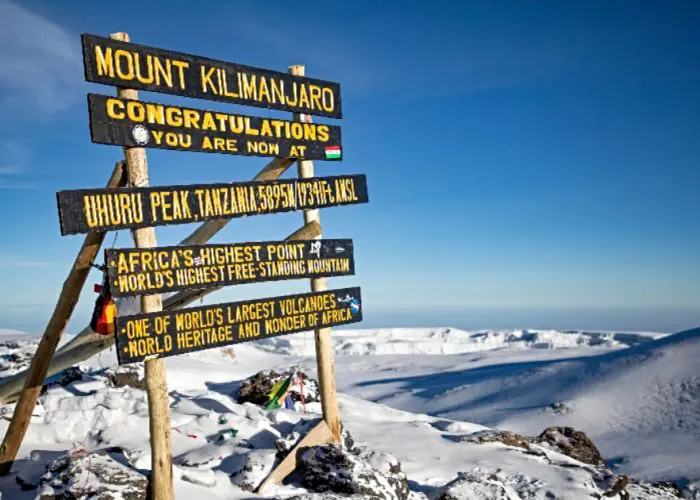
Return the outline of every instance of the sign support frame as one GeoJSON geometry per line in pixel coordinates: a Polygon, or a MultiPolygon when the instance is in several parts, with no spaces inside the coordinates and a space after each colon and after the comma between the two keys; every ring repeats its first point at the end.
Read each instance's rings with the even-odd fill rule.
{"type": "MultiPolygon", "coordinates": [[[[331,441],[335,443],[341,443],[341,422],[336,390],[335,369],[332,347],[331,331],[330,327],[314,330],[317,367],[322,408],[323,418],[331,432],[332,437],[331,441]]],[[[308,178],[314,176],[314,164],[312,160],[297,160],[298,178],[308,178]]],[[[328,290],[327,280],[323,278],[314,278],[309,281],[312,292],[319,292],[328,290]]],[[[320,222],[320,209],[303,210],[303,219],[305,223],[320,222]]],[[[288,72],[295,76],[305,76],[305,66],[298,64],[288,67],[288,72]]],[[[302,121],[302,115],[294,112],[293,116],[294,120],[302,121]]],[[[321,240],[322,234],[315,238],[321,240]]]]}
{"type": "MultiPolygon", "coordinates": [[[[72,267],[66,279],[54,310],[30,365],[11,420],[0,447],[0,477],[9,474],[27,430],[45,379],[58,344],[73,313],[90,271],[90,265],[97,256],[107,232],[91,232],[86,235],[72,267]]],[[[126,178],[124,161],[118,161],[107,184],[107,188],[114,188],[123,185],[126,178]]]]}
{"type": "MultiPolygon", "coordinates": [[[[151,499],[156,500],[174,500],[171,429],[165,361],[161,359],[145,360],[145,377],[149,411],[149,424],[151,451],[151,499]]],[[[140,147],[123,147],[129,184],[136,187],[144,187],[149,185],[148,166],[145,148],[140,147]]],[[[154,227],[148,227],[132,230],[135,248],[148,248],[158,246],[154,227]]],[[[162,295],[156,294],[141,296],[141,312],[146,313],[162,311],[162,295]]],[[[117,87],[118,98],[138,100],[138,90],[117,87]]],[[[123,31],[109,35],[111,39],[124,42],[130,42],[130,36],[123,31]]]]}

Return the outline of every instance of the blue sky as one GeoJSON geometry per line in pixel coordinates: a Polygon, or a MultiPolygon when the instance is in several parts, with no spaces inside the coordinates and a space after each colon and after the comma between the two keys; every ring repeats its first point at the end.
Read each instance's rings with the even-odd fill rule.
{"type": "MultiPolygon", "coordinates": [[[[356,243],[357,276],[331,279],[330,286],[362,285],[367,326],[446,325],[468,327],[536,327],[675,330],[700,324],[700,55],[700,6],[697,2],[595,1],[561,2],[208,2],[196,8],[193,2],[61,2],[0,0],[0,284],[0,326],[41,332],[83,236],[60,237],[55,200],[57,190],[103,186],[122,149],[90,143],[85,93],[113,94],[113,88],[83,82],[79,33],[107,34],[126,30],[134,42],[282,71],[290,64],[305,63],[307,75],[342,83],[344,119],[316,119],[343,126],[344,162],[316,162],[316,175],[367,173],[371,203],[321,211],[326,237],[352,237],[356,243]]],[[[262,158],[148,150],[152,185],[241,181],[251,178],[267,161],[262,158]]],[[[215,242],[281,239],[302,224],[300,212],[234,220],[216,237],[215,242]]],[[[209,303],[308,290],[305,280],[231,287],[212,296],[209,303]]],[[[142,92],[142,99],[259,114],[267,111],[142,92]]],[[[95,296],[90,287],[84,294],[69,330],[77,331],[87,323],[95,296]]],[[[157,228],[159,244],[175,244],[195,227],[190,225],[157,228]]],[[[130,246],[129,233],[121,232],[115,245],[130,246]]]]}

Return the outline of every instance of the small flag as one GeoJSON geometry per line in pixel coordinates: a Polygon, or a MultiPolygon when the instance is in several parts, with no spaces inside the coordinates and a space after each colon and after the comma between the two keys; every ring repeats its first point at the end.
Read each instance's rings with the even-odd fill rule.
{"type": "Polygon", "coordinates": [[[341,155],[341,150],[340,146],[329,146],[325,148],[326,158],[329,159],[340,159],[341,155]]]}
{"type": "Polygon", "coordinates": [[[202,257],[200,256],[193,258],[193,262],[195,266],[199,266],[202,265],[202,257]]]}

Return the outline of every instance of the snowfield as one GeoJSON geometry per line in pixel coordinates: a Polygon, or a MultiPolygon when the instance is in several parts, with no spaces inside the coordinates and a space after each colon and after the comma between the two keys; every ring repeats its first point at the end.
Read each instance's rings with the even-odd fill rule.
{"type": "MultiPolygon", "coordinates": [[[[637,481],[675,481],[690,499],[700,496],[700,329],[670,335],[647,332],[571,332],[530,330],[469,332],[451,328],[426,329],[333,330],[336,372],[343,422],[358,446],[359,467],[369,467],[391,479],[397,459],[410,489],[410,498],[588,499],[600,497],[613,486],[614,475],[627,474],[637,481]],[[569,426],[584,432],[600,450],[608,468],[584,463],[532,437],[553,426],[569,426]],[[529,444],[489,442],[490,429],[513,431],[528,438],[529,444]]],[[[267,411],[253,404],[236,402],[241,381],[264,369],[284,369],[296,365],[315,377],[313,334],[305,333],[243,344],[230,349],[215,349],[167,359],[171,409],[176,498],[258,498],[248,490],[261,482],[275,463],[276,441],[321,411],[317,402],[292,410],[267,411]]],[[[67,487],[91,488],[110,464],[131,480],[115,498],[129,498],[129,488],[138,489],[150,467],[146,392],[137,387],[116,387],[107,379],[117,365],[113,349],[87,362],[62,384],[51,384],[41,397],[11,476],[0,478],[1,497],[21,500],[59,494],[67,487]],[[44,475],[48,463],[55,463],[53,475],[44,475]]],[[[0,377],[21,369],[35,344],[16,332],[0,331],[0,377]]],[[[342,494],[313,492],[306,474],[267,490],[264,497],[342,498],[342,494]]],[[[676,498],[669,488],[630,483],[630,498],[676,498]]],[[[0,406],[0,431],[4,434],[14,405],[0,406]]],[[[378,472],[377,485],[390,483],[378,472]]]]}

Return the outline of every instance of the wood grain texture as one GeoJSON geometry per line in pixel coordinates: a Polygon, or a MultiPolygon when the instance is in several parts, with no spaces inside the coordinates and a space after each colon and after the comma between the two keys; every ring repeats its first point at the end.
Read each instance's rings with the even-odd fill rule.
{"type": "MultiPolygon", "coordinates": [[[[340,443],[341,437],[341,421],[338,403],[335,376],[335,368],[332,349],[331,328],[322,328],[315,330],[315,340],[317,367],[319,382],[323,416],[332,434],[334,442],[340,443]]],[[[314,165],[312,160],[298,160],[298,175],[300,179],[314,177],[314,165]]],[[[320,218],[319,209],[313,209],[303,211],[304,223],[316,222],[320,224],[320,218]]],[[[316,278],[310,280],[312,292],[328,290],[326,278],[316,278]]],[[[304,76],[306,68],[302,65],[294,65],[289,67],[289,73],[298,76],[304,76]]],[[[294,114],[294,120],[301,120],[300,114],[294,114]]]]}
{"type": "MultiPolygon", "coordinates": [[[[0,449],[0,475],[5,475],[9,473],[28,427],[56,348],[73,313],[91,268],[90,264],[94,261],[103,243],[105,236],[105,232],[93,232],[87,234],[70,271],[64,283],[56,305],[33,358],[24,381],[24,385],[0,449]]],[[[123,186],[125,179],[124,162],[118,162],[107,184],[108,189],[123,186]]]]}
{"type": "MultiPolygon", "coordinates": [[[[165,362],[161,359],[145,361],[145,374],[149,411],[149,421],[152,464],[151,485],[151,496],[153,500],[174,500],[174,491],[172,465],[171,432],[169,408],[169,396],[167,385],[165,362]]],[[[145,149],[138,147],[123,147],[129,184],[134,187],[145,187],[149,186],[148,165],[145,149]]],[[[150,248],[158,246],[154,227],[135,229],[132,233],[136,248],[150,248]]],[[[146,313],[162,311],[162,300],[160,294],[141,296],[141,312],[146,313]]],[[[138,99],[138,93],[135,89],[117,88],[117,96],[124,99],[138,99]]],[[[129,36],[125,33],[115,33],[109,38],[129,43],[129,36]]]]}

